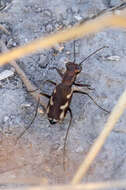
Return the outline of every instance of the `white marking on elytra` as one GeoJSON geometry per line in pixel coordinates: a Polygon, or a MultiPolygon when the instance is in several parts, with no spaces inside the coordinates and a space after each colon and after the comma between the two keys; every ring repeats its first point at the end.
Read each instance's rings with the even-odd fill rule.
{"type": "Polygon", "coordinates": [[[58,120],[54,118],[53,120],[54,122],[58,122],[58,120]]]}
{"type": "Polygon", "coordinates": [[[63,110],[68,107],[69,104],[68,101],[63,105],[59,107],[61,108],[59,109],[63,110]]]}
{"type": "Polygon", "coordinates": [[[62,111],[59,118],[60,118],[61,121],[64,117],[64,111],[62,111]]]}
{"type": "Polygon", "coordinates": [[[54,118],[47,118],[50,120],[54,122],[58,122],[58,120],[54,118]]]}
{"type": "Polygon", "coordinates": [[[73,92],[71,89],[71,92],[66,96],[68,100],[70,98],[73,92]]]}
{"type": "Polygon", "coordinates": [[[54,95],[56,92],[56,87],[54,90],[54,95]]]}
{"type": "Polygon", "coordinates": [[[48,105],[46,112],[48,115],[49,111],[49,107],[48,105]]]}
{"type": "Polygon", "coordinates": [[[53,97],[51,95],[50,101],[50,105],[53,105],[53,97]]]}

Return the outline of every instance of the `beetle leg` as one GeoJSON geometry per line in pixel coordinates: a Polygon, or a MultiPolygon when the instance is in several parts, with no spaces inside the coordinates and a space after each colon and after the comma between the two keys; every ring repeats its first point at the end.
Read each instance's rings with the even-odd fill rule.
{"type": "Polygon", "coordinates": [[[17,142],[24,134],[31,126],[33,123],[37,115],[38,111],[39,104],[40,102],[40,98],[38,98],[37,105],[36,106],[35,113],[31,122],[30,123],[21,134],[17,137],[15,145],[16,143],[17,145],[17,142]]]}
{"type": "Polygon", "coordinates": [[[56,82],[50,80],[46,80],[45,82],[44,80],[44,85],[47,81],[48,82],[54,85],[57,85],[56,82]]]}
{"type": "MultiPolygon", "coordinates": [[[[39,92],[39,94],[44,96],[48,98],[52,97],[51,96],[45,93],[41,92],[39,92]]],[[[28,92],[32,93],[38,90],[40,90],[38,87],[37,89],[28,91],[28,92]]],[[[52,81],[49,80],[49,82],[50,82],[56,85],[56,83],[52,81]]]]}
{"type": "Polygon", "coordinates": [[[65,137],[64,141],[63,154],[63,167],[65,171],[65,159],[66,151],[66,147],[67,139],[70,128],[73,116],[72,115],[72,111],[70,107],[68,109],[70,115],[70,119],[69,123],[65,137]]]}
{"type": "Polygon", "coordinates": [[[39,94],[44,96],[48,98],[52,97],[51,96],[45,93],[41,92],[39,94]]]}
{"type": "Polygon", "coordinates": [[[111,112],[103,108],[99,105],[97,103],[87,92],[85,92],[77,90],[73,90],[73,93],[78,93],[86,95],[96,104],[99,108],[108,113],[109,113],[111,112]]]}
{"type": "Polygon", "coordinates": [[[92,86],[89,84],[82,84],[74,82],[73,84],[76,86],[85,87],[86,87],[90,90],[94,90],[94,88],[89,88],[92,86]]]}
{"type": "MultiPolygon", "coordinates": [[[[39,94],[44,96],[48,98],[52,97],[51,96],[45,93],[41,92],[39,92],[39,94]]],[[[31,93],[36,91],[40,89],[35,89],[37,90],[29,91],[27,92],[31,92],[31,93]]]]}

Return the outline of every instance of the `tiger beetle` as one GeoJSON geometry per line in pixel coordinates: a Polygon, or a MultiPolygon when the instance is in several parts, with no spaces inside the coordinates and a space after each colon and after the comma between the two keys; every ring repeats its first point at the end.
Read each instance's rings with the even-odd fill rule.
{"type": "MultiPolygon", "coordinates": [[[[81,84],[76,82],[76,78],[78,74],[82,71],[82,63],[83,63],[90,57],[95,54],[99,51],[105,48],[107,48],[107,46],[104,46],[98,49],[92,53],[87,57],[79,63],[77,64],[75,59],[75,40],[74,43],[74,58],[73,62],[70,62],[66,63],[66,70],[63,74],[61,70],[55,67],[52,67],[52,69],[56,69],[62,80],[61,83],[57,84],[54,82],[50,80],[48,80],[46,81],[54,85],[55,85],[52,95],[50,95],[40,92],[40,95],[47,97],[49,100],[46,110],[46,111],[50,124],[62,123],[68,111],[70,115],[70,120],[68,126],[64,141],[63,154],[63,165],[65,164],[65,160],[66,144],[68,135],[72,120],[73,116],[72,115],[72,111],[70,107],[71,100],[74,93],[80,93],[84,95],[86,95],[101,109],[107,113],[111,113],[99,105],[98,105],[94,99],[86,92],[81,91],[74,87],[78,86],[81,87],[86,87],[90,90],[92,90],[91,86],[88,84],[81,84]]],[[[18,136],[17,140],[19,140],[30,127],[34,120],[37,114],[39,104],[39,100],[38,99],[36,110],[34,117],[31,122],[29,126],[18,136]]]]}

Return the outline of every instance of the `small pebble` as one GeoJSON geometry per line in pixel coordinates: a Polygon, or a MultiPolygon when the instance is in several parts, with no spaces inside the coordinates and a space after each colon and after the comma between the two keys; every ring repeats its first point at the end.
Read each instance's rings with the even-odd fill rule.
{"type": "Polygon", "coordinates": [[[59,25],[55,28],[58,30],[61,30],[63,27],[63,25],[59,25]]]}
{"type": "Polygon", "coordinates": [[[120,57],[118,56],[111,56],[107,57],[107,60],[112,61],[119,61],[120,59],[120,57]]]}
{"type": "Polygon", "coordinates": [[[77,152],[75,153],[78,153],[83,152],[83,148],[84,147],[80,146],[78,147],[77,147],[75,151],[77,152]]]}
{"type": "Polygon", "coordinates": [[[35,12],[38,13],[39,13],[43,10],[39,7],[37,8],[36,8],[35,12]]]}
{"type": "Polygon", "coordinates": [[[12,47],[16,47],[17,45],[18,44],[14,41],[15,40],[11,38],[8,42],[7,45],[8,48],[12,47]]]}
{"type": "Polygon", "coordinates": [[[67,51],[66,54],[69,55],[70,55],[70,51],[67,51]]]}
{"type": "Polygon", "coordinates": [[[30,108],[31,106],[31,104],[27,103],[23,103],[25,104],[21,104],[21,108],[23,109],[24,108],[30,108]]]}
{"type": "Polygon", "coordinates": [[[21,18],[20,17],[19,22],[23,22],[23,19],[21,18]]]}
{"type": "Polygon", "coordinates": [[[45,28],[46,32],[48,32],[48,33],[53,31],[53,26],[51,24],[47,24],[45,28]]]}
{"type": "Polygon", "coordinates": [[[52,11],[49,9],[44,9],[43,11],[42,9],[43,17],[44,15],[47,19],[47,17],[52,17],[52,11]]]}
{"type": "Polygon", "coordinates": [[[9,121],[9,117],[7,116],[5,116],[4,119],[4,123],[8,122],[9,121]]]}
{"type": "Polygon", "coordinates": [[[40,68],[44,68],[42,69],[46,68],[47,64],[48,64],[47,57],[46,55],[41,54],[39,58],[38,64],[40,68]]]}
{"type": "Polygon", "coordinates": [[[82,19],[83,18],[79,15],[75,15],[74,17],[77,21],[81,21],[82,19]]]}

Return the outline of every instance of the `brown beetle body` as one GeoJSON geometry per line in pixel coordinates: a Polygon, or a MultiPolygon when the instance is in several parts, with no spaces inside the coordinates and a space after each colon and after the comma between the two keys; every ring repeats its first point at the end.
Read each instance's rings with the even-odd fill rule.
{"type": "MultiPolygon", "coordinates": [[[[72,117],[72,112],[69,106],[70,106],[71,101],[73,93],[80,93],[88,96],[99,108],[108,113],[110,112],[108,111],[97,104],[93,98],[87,93],[72,87],[72,85],[83,87],[87,87],[88,89],[92,90],[88,84],[83,84],[77,83],[75,82],[77,75],[81,72],[82,68],[82,63],[88,59],[91,56],[97,52],[105,47],[100,48],[91,54],[86,58],[78,64],[75,64],[75,42],[74,45],[74,61],[72,62],[68,62],[66,65],[66,70],[64,74],[57,68],[56,67],[52,67],[57,70],[62,79],[62,82],[57,85],[55,82],[48,80],[46,80],[54,85],[56,85],[51,96],[47,94],[40,92],[40,95],[42,95],[48,98],[49,98],[49,100],[46,111],[48,118],[48,119],[51,124],[60,123],[64,120],[66,114],[68,110],[70,114],[70,119],[69,123],[65,137],[64,143],[63,154],[63,163],[65,169],[65,151],[66,143],[68,135],[69,130],[71,125],[72,117]]],[[[36,111],[34,116],[30,124],[18,137],[16,142],[20,139],[27,129],[28,130],[31,126],[31,125],[36,117],[39,104],[39,98],[38,101],[36,111]]]]}
{"type": "Polygon", "coordinates": [[[47,108],[47,112],[48,118],[51,124],[54,124],[58,122],[62,122],[68,110],[71,100],[73,92],[72,90],[72,86],[74,82],[76,79],[77,74],[79,74],[80,73],[82,69],[80,65],[70,62],[66,64],[66,71],[62,76],[62,82],[56,86],[49,101],[47,108]]]}
{"type": "Polygon", "coordinates": [[[49,103],[47,107],[47,112],[48,118],[51,124],[54,124],[58,122],[61,122],[64,118],[66,114],[68,108],[70,104],[72,96],[72,90],[68,87],[61,83],[58,85],[57,85],[53,92],[53,93],[49,101],[49,103]],[[70,96],[68,99],[67,96],[70,95],[70,96]]]}

